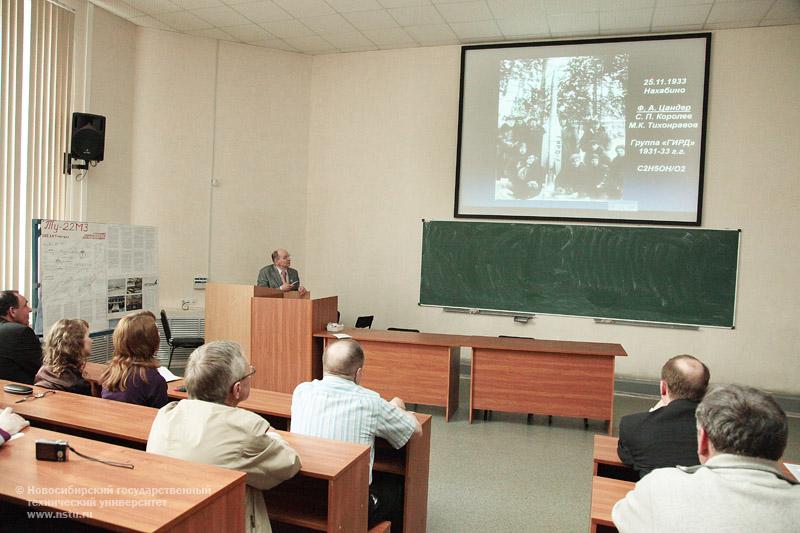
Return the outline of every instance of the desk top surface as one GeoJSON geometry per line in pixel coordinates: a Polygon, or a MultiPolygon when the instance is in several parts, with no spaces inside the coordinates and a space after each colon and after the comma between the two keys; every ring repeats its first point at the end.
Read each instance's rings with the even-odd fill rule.
{"type": "MultiPolygon", "coordinates": [[[[375,330],[360,328],[345,328],[342,332],[359,341],[389,342],[403,344],[416,344],[434,346],[463,347],[517,351],[557,353],[592,356],[626,356],[627,354],[621,344],[587,342],[531,339],[427,333],[375,330]]],[[[325,331],[318,331],[314,333],[315,337],[334,339],[335,334],[325,331]]]]}
{"type": "Polygon", "coordinates": [[[96,525],[134,531],[151,531],[174,525],[199,505],[244,483],[246,477],[244,473],[208,465],[189,462],[46,430],[29,427],[22,431],[23,436],[10,441],[0,448],[0,460],[3,464],[3,474],[0,478],[0,497],[21,504],[34,511],[44,508],[84,515],[90,513],[83,521],[96,525]],[[119,468],[84,459],[70,451],[67,462],[39,461],[35,459],[35,443],[36,439],[67,440],[71,446],[86,455],[111,461],[133,463],[134,469],[119,468]],[[40,506],[30,507],[28,502],[38,502],[40,506]]]}
{"type": "Polygon", "coordinates": [[[606,525],[613,525],[611,514],[614,505],[636,486],[633,482],[595,476],[592,480],[591,515],[591,522],[606,525]]]}

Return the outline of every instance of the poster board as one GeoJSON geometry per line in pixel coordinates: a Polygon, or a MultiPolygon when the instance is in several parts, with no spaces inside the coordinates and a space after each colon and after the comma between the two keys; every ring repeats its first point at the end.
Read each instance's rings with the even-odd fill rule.
{"type": "Polygon", "coordinates": [[[158,235],[156,227],[53,220],[43,219],[35,222],[38,226],[38,245],[34,250],[34,276],[40,285],[36,322],[45,333],[59,318],[81,318],[89,323],[91,333],[109,329],[111,320],[115,320],[130,312],[143,309],[158,313],[159,308],[158,285],[158,235]]]}

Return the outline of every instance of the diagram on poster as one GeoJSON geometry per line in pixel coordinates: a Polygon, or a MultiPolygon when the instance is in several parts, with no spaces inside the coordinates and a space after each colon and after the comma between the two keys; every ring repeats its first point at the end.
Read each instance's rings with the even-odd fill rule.
{"type": "Polygon", "coordinates": [[[119,318],[131,311],[147,309],[157,313],[158,305],[157,229],[152,227],[49,220],[41,220],[39,273],[41,285],[42,313],[41,321],[45,333],[60,318],[80,318],[89,322],[91,332],[108,329],[110,319],[119,318]]]}

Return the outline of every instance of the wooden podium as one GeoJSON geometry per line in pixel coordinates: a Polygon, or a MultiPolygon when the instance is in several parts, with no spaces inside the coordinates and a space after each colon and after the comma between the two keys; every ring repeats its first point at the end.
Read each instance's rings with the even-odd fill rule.
{"type": "Polygon", "coordinates": [[[324,330],[327,322],[335,322],[337,317],[338,298],[334,296],[320,299],[310,299],[310,293],[301,299],[296,291],[285,293],[275,289],[248,285],[210,283],[206,285],[205,338],[207,342],[215,340],[231,340],[239,343],[257,371],[252,378],[252,388],[291,393],[298,383],[322,377],[321,363],[322,341],[313,337],[313,331],[324,330]]]}

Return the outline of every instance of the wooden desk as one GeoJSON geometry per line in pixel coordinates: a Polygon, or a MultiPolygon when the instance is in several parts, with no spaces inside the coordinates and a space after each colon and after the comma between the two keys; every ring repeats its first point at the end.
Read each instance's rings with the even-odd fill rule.
{"type": "MultiPolygon", "coordinates": [[[[426,532],[430,453],[431,415],[415,413],[422,427],[422,436],[414,437],[400,450],[396,450],[382,439],[377,439],[374,464],[373,468],[378,471],[404,476],[404,516],[403,531],[407,533],[426,532]]],[[[291,418],[291,394],[251,389],[249,399],[239,404],[239,407],[250,410],[267,418],[273,426],[288,429],[291,418]]],[[[183,380],[169,384],[168,394],[171,398],[178,399],[186,398],[188,393],[176,391],[178,387],[183,386],[183,380]]]]}
{"type": "Polygon", "coordinates": [[[592,480],[592,489],[590,519],[590,532],[605,531],[611,530],[616,532],[611,516],[611,512],[616,502],[625,497],[628,492],[634,488],[635,484],[631,482],[613,479],[594,476],[592,480]]]}
{"type": "Polygon", "coordinates": [[[632,468],[621,461],[618,455],[617,450],[618,438],[606,435],[594,435],[593,462],[593,475],[596,476],[634,482],[639,481],[639,474],[632,468]]]}
{"type": "MultiPolygon", "coordinates": [[[[23,511],[52,511],[75,514],[73,519],[79,522],[116,531],[219,531],[244,532],[245,474],[227,469],[165,457],[36,428],[23,429],[24,436],[9,442],[0,448],[0,461],[3,465],[3,474],[0,478],[0,500],[24,507],[23,511]],[[69,461],[60,463],[35,460],[35,443],[36,439],[63,439],[80,452],[89,456],[135,464],[135,469],[117,468],[84,459],[69,451],[69,461]],[[152,489],[163,489],[163,493],[153,493],[152,489]],[[66,495],[52,492],[70,490],[66,495]],[[18,487],[25,489],[20,495],[18,487]],[[93,491],[82,494],[78,491],[93,491]]],[[[36,518],[30,518],[30,527],[36,527],[36,518]]]]}
{"type": "MultiPolygon", "coordinates": [[[[411,403],[445,406],[447,420],[458,406],[458,347],[471,347],[473,352],[470,391],[470,424],[476,409],[600,419],[606,421],[610,434],[613,408],[615,357],[627,355],[623,347],[618,344],[489,337],[371,330],[348,328],[343,331],[362,344],[366,357],[363,384],[387,398],[398,396],[411,403]]],[[[330,332],[316,332],[314,337],[321,337],[327,342],[335,338],[330,332]]]]}
{"type": "MultiPolygon", "coordinates": [[[[271,519],[323,531],[366,531],[369,463],[369,446],[315,438],[277,431],[300,456],[302,465],[299,475],[265,493],[271,519]]],[[[157,409],[59,391],[39,399],[16,403],[21,397],[0,391],[0,407],[10,406],[34,425],[139,449],[145,448],[150,429],[157,409]]],[[[34,386],[35,393],[47,390],[34,386]]],[[[10,382],[0,380],[0,387],[10,382]]]]}
{"type": "Polygon", "coordinates": [[[473,353],[470,392],[470,423],[475,409],[552,415],[605,420],[610,434],[612,428],[615,357],[628,355],[620,344],[484,337],[469,337],[473,353]]]}
{"type": "MultiPolygon", "coordinates": [[[[388,400],[398,396],[408,403],[445,407],[445,420],[449,420],[458,407],[459,351],[463,337],[451,335],[409,332],[371,330],[359,328],[347,328],[342,332],[351,336],[361,344],[365,354],[365,362],[361,385],[375,391],[388,400]]],[[[330,332],[322,331],[314,333],[314,337],[323,338],[326,344],[336,338],[330,332]]]]}

